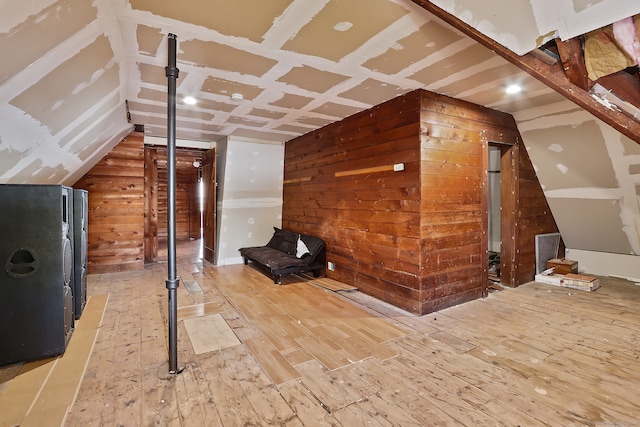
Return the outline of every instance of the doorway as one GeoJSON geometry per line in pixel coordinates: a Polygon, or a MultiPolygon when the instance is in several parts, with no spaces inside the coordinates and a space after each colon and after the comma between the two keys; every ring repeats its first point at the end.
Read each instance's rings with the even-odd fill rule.
{"type": "Polygon", "coordinates": [[[487,234],[488,238],[488,278],[491,284],[500,284],[501,237],[501,192],[500,188],[501,184],[501,148],[494,145],[489,145],[488,166],[488,230],[487,234]]]}
{"type": "Polygon", "coordinates": [[[488,144],[486,165],[487,169],[486,215],[487,285],[488,290],[501,289],[505,286],[510,287],[515,286],[514,279],[514,270],[516,263],[516,247],[518,239],[516,228],[516,213],[519,194],[518,188],[519,156],[517,144],[490,142],[488,144]]]}
{"type": "MultiPolygon", "coordinates": [[[[202,207],[203,203],[201,187],[204,150],[176,148],[176,254],[180,257],[184,256],[190,258],[197,257],[202,258],[202,207]]],[[[144,254],[146,263],[151,263],[166,260],[168,232],[167,223],[168,212],[167,207],[167,164],[166,147],[162,146],[158,147],[145,145],[145,219],[144,254]]]]}

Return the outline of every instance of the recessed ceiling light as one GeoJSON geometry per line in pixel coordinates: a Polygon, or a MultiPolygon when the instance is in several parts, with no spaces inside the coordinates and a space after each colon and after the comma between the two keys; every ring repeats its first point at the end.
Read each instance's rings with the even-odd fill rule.
{"type": "Polygon", "coordinates": [[[183,99],[184,103],[188,105],[195,105],[197,102],[196,98],[195,98],[191,96],[188,96],[183,99]]]}
{"type": "Polygon", "coordinates": [[[244,100],[244,96],[240,93],[234,93],[231,95],[231,99],[234,101],[240,101],[244,100]]]}
{"type": "Polygon", "coordinates": [[[514,94],[519,93],[522,89],[519,85],[515,84],[508,86],[505,91],[509,94],[514,94]]]}

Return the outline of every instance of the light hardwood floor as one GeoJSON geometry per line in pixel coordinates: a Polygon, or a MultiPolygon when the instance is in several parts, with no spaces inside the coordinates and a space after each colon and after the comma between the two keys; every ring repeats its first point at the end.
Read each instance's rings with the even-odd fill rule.
{"type": "Polygon", "coordinates": [[[97,338],[75,400],[67,412],[66,426],[106,425],[229,426],[294,425],[477,426],[640,426],[640,408],[636,394],[640,384],[640,288],[627,281],[604,279],[599,290],[587,292],[534,283],[491,293],[489,297],[420,317],[414,316],[355,291],[331,291],[320,282],[287,277],[279,287],[252,266],[237,265],[218,267],[187,257],[180,258],[178,364],[185,369],[178,375],[168,376],[166,334],[167,301],[165,264],[148,265],[144,271],[96,275],[89,277],[89,295],[109,295],[97,338]],[[211,335],[187,332],[184,321],[212,316],[223,318],[222,327],[232,330],[238,341],[221,339],[217,350],[196,353],[192,340],[211,340],[211,335]]]}

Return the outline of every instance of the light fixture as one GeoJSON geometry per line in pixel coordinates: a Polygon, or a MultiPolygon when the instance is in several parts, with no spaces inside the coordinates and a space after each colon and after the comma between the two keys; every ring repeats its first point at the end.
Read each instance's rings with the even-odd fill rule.
{"type": "Polygon", "coordinates": [[[505,91],[508,94],[514,94],[519,93],[522,89],[519,85],[515,84],[511,84],[513,85],[508,86],[505,91]]]}
{"type": "Polygon", "coordinates": [[[192,161],[194,162],[192,163],[195,168],[199,168],[201,166],[201,162],[200,161],[196,159],[196,160],[192,161]]]}
{"type": "Polygon", "coordinates": [[[231,99],[234,101],[240,101],[244,100],[244,96],[240,93],[234,93],[231,95],[231,99]]]}
{"type": "Polygon", "coordinates": [[[195,98],[192,96],[186,96],[183,100],[184,103],[188,105],[195,105],[197,102],[196,98],[195,98]]]}

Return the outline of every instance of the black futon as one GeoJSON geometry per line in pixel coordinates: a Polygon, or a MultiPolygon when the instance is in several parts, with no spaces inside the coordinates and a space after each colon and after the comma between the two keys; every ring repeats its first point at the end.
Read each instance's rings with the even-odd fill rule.
{"type": "Polygon", "coordinates": [[[292,232],[274,227],[274,233],[271,239],[265,246],[239,248],[240,253],[246,266],[250,260],[269,272],[273,278],[275,284],[280,284],[281,276],[285,275],[312,271],[315,277],[319,277],[324,265],[325,252],[325,243],[322,239],[312,236],[292,232]]]}

